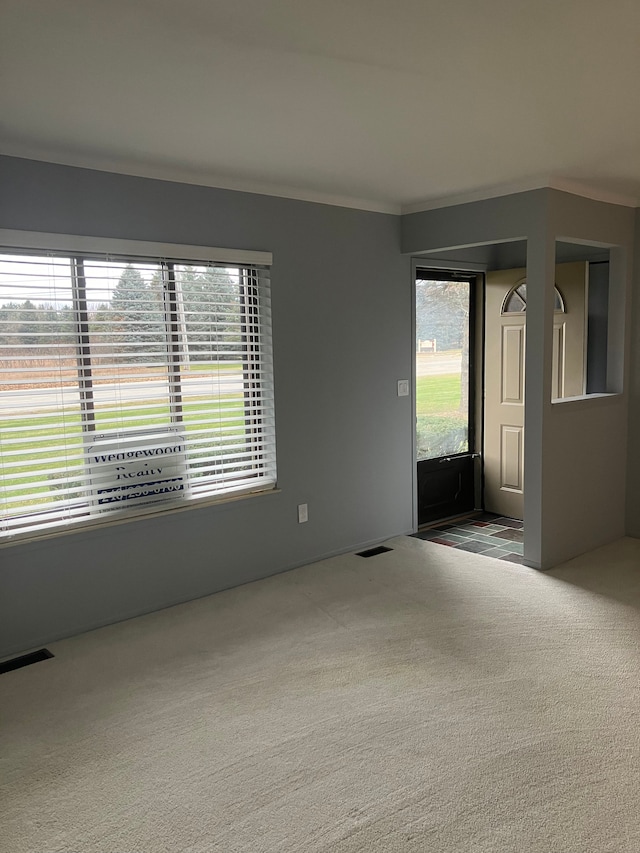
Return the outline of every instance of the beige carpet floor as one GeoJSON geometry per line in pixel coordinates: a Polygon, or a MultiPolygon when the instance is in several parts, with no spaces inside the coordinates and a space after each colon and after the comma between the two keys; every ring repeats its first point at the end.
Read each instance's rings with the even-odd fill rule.
{"type": "Polygon", "coordinates": [[[391,540],[394,551],[368,559],[348,555],[48,646],[56,658],[0,676],[2,714],[0,848],[3,853],[171,853],[430,851],[437,853],[638,853],[640,843],[640,541],[627,539],[573,561],[549,574],[406,537],[391,540]]]}

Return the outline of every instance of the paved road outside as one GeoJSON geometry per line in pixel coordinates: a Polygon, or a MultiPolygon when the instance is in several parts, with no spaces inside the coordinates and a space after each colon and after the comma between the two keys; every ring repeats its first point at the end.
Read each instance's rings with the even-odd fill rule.
{"type": "Polygon", "coordinates": [[[416,355],[416,374],[418,377],[449,374],[460,373],[462,356],[460,351],[448,351],[439,353],[421,353],[416,355]]]}
{"type": "MultiPolygon", "coordinates": [[[[0,395],[0,415],[5,415],[15,412],[16,402],[20,400],[20,408],[25,412],[24,403],[25,396],[29,401],[29,409],[33,411],[74,405],[79,403],[79,393],[77,388],[68,387],[63,389],[47,388],[4,391],[0,395]]],[[[206,376],[185,377],[182,382],[182,393],[185,398],[210,395],[237,393],[243,389],[242,375],[238,373],[229,373],[214,380],[206,376]]],[[[437,353],[422,353],[417,355],[417,377],[458,373],[461,369],[461,353],[456,351],[437,353]]],[[[144,381],[119,384],[117,397],[119,403],[163,400],[167,398],[168,392],[167,382],[161,380],[144,381]]],[[[113,387],[107,384],[98,384],[93,387],[95,405],[105,404],[113,400],[113,387]]]]}
{"type": "MultiPolygon", "coordinates": [[[[0,415],[13,413],[19,399],[21,411],[25,412],[24,399],[28,398],[30,411],[71,406],[79,403],[79,392],[77,388],[67,387],[62,389],[52,388],[30,389],[11,391],[3,391],[0,395],[0,415]]],[[[242,391],[243,385],[241,373],[231,373],[214,379],[204,376],[185,377],[182,382],[182,393],[184,398],[210,395],[227,394],[242,391]]],[[[143,382],[122,383],[118,387],[116,398],[120,402],[162,401],[168,398],[168,383],[162,379],[143,382]]],[[[98,384],[93,387],[95,405],[110,403],[114,399],[113,386],[108,384],[98,384]]]]}

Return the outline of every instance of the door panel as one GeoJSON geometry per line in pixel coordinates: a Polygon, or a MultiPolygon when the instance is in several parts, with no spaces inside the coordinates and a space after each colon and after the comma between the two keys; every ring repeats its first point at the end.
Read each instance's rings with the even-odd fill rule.
{"type": "Polygon", "coordinates": [[[517,283],[525,278],[526,270],[522,268],[488,273],[486,279],[485,316],[485,417],[484,444],[484,502],[486,510],[521,519],[523,502],[523,477],[522,466],[524,442],[525,315],[520,313],[502,314],[503,304],[508,293],[517,283]]]}
{"type": "MultiPolygon", "coordinates": [[[[520,268],[487,273],[485,308],[485,418],[484,441],[484,507],[489,511],[519,519],[523,518],[524,490],[524,407],[526,316],[526,292],[517,304],[521,310],[503,314],[503,307],[509,292],[526,278],[526,269],[520,268]]],[[[587,266],[584,262],[556,265],[556,283],[565,305],[558,304],[554,317],[551,394],[553,399],[584,394],[586,377],[585,360],[585,302],[587,266]]]]}
{"type": "Polygon", "coordinates": [[[418,513],[419,525],[474,510],[474,478],[473,461],[468,453],[461,456],[431,460],[423,460],[418,463],[418,513]]]}
{"type": "Polygon", "coordinates": [[[502,343],[501,366],[502,375],[501,398],[501,404],[523,405],[524,400],[524,323],[515,325],[505,325],[502,329],[502,343]]]}
{"type": "Polygon", "coordinates": [[[501,475],[500,482],[501,488],[517,492],[522,492],[523,488],[522,476],[523,464],[523,434],[524,430],[520,427],[502,425],[501,448],[500,454],[501,466],[501,475]]]}

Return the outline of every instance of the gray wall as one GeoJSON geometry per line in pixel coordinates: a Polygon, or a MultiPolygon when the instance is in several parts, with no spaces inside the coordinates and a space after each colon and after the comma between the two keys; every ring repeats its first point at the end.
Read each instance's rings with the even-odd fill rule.
{"type": "Polygon", "coordinates": [[[433,210],[424,211],[403,216],[402,231],[402,251],[417,254],[428,252],[438,252],[447,257],[446,250],[509,241],[521,240],[530,235],[544,218],[548,202],[548,190],[541,189],[433,210]]]}
{"type": "Polygon", "coordinates": [[[400,218],[323,205],[112,174],[17,159],[0,157],[0,228],[64,233],[273,251],[272,294],[279,493],[250,498],[220,506],[196,509],[0,548],[0,654],[6,655],[70,634],[203,595],[412,530],[412,401],[396,396],[396,380],[410,377],[413,352],[411,331],[412,289],[409,260],[400,254],[400,218]],[[296,504],[309,503],[309,523],[297,525],[296,504]]]}
{"type": "MultiPolygon", "coordinates": [[[[432,260],[436,263],[446,261],[456,265],[459,269],[464,269],[467,263],[481,266],[485,270],[492,271],[526,266],[526,240],[514,240],[506,242],[450,250],[443,252],[428,252],[421,256],[424,260],[427,267],[432,260]]],[[[474,265],[472,269],[477,269],[474,265]]]]}
{"type": "MultiPolygon", "coordinates": [[[[629,388],[629,443],[627,465],[628,474],[627,483],[627,534],[640,538],[640,443],[637,438],[640,434],[640,263],[636,261],[633,275],[634,289],[631,316],[632,334],[630,379],[629,388]]],[[[640,248],[640,208],[636,211],[635,226],[635,245],[640,248]]]]}
{"type": "MultiPolygon", "coordinates": [[[[627,434],[630,325],[628,321],[631,296],[631,271],[634,242],[633,228],[635,213],[632,209],[588,200],[566,193],[551,190],[547,229],[553,237],[574,243],[586,242],[610,245],[609,320],[607,362],[607,386],[616,396],[564,402],[551,405],[546,388],[543,432],[542,481],[542,566],[550,566],[625,535],[625,501],[627,470],[627,434]]],[[[547,320],[548,327],[552,326],[552,308],[547,320]]]]}

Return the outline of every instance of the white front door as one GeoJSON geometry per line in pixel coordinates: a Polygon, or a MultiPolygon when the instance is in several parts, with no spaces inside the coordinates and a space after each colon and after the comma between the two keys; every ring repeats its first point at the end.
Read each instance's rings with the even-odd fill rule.
{"type": "MultiPolygon", "coordinates": [[[[524,406],[526,318],[526,270],[522,268],[486,273],[485,328],[484,503],[485,510],[521,520],[524,512],[524,406]]],[[[554,399],[585,394],[585,313],[588,264],[580,262],[556,265],[556,310],[554,314],[552,395],[554,399]]]]}

